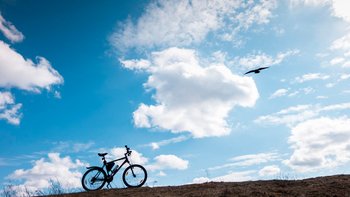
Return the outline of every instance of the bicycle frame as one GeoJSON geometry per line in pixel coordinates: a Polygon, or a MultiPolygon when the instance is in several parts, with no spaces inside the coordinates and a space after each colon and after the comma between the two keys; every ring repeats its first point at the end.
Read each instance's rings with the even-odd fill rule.
{"type": "Polygon", "coordinates": [[[117,161],[124,160],[122,164],[118,166],[116,166],[112,169],[111,170],[111,174],[108,174],[110,173],[106,170],[107,171],[107,175],[110,176],[112,176],[113,177],[127,162],[130,166],[130,162],[127,156],[125,155],[124,157],[117,159],[104,163],[103,167],[101,168],[104,168],[105,167],[107,163],[115,162],[117,161]]]}

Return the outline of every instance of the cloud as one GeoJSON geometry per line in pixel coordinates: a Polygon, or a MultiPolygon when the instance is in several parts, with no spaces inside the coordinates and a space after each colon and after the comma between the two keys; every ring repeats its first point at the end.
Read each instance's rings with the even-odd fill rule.
{"type": "Polygon", "coordinates": [[[157,142],[152,142],[146,145],[149,146],[154,150],[158,149],[162,146],[168,145],[169,144],[181,142],[186,140],[190,138],[189,136],[182,135],[180,136],[164,140],[157,142]]]}
{"type": "Polygon", "coordinates": [[[6,87],[10,88],[14,87],[25,90],[29,91],[40,92],[40,89],[44,88],[49,89],[52,85],[61,84],[63,83],[63,79],[61,75],[57,72],[45,58],[41,57],[37,57],[38,63],[36,64],[29,59],[24,59],[24,57],[11,48],[5,43],[0,40],[0,87],[6,87]]]}
{"type": "Polygon", "coordinates": [[[332,0],[332,8],[333,16],[341,18],[346,21],[349,22],[350,22],[350,12],[349,14],[350,7],[350,3],[349,1],[339,0],[332,0]]]}
{"type": "Polygon", "coordinates": [[[330,47],[331,50],[349,50],[350,48],[350,33],[346,34],[347,35],[340,37],[342,38],[339,38],[332,42],[331,46],[330,47]]]}
{"type": "Polygon", "coordinates": [[[193,184],[199,184],[208,182],[212,181],[207,177],[196,177],[198,178],[194,178],[192,181],[193,184]]]}
{"type": "Polygon", "coordinates": [[[147,105],[142,102],[133,114],[135,127],[156,128],[168,130],[174,133],[189,132],[196,138],[228,135],[231,131],[226,119],[235,106],[250,107],[254,106],[259,96],[256,86],[252,78],[248,77],[243,77],[233,74],[226,66],[213,64],[201,66],[197,56],[194,50],[175,48],[171,48],[158,52],[153,52],[150,61],[151,65],[143,69],[150,75],[144,86],[147,90],[155,90],[153,97],[156,102],[156,105],[147,105]]]}
{"type": "Polygon", "coordinates": [[[326,96],[320,95],[315,98],[317,99],[327,99],[329,97],[326,96]]]}
{"type": "Polygon", "coordinates": [[[272,16],[271,10],[276,7],[276,0],[269,1],[261,0],[257,2],[250,1],[248,2],[233,1],[213,0],[183,0],[179,1],[175,0],[158,0],[150,3],[146,8],[143,14],[134,22],[130,18],[125,22],[120,24],[117,31],[113,33],[110,39],[112,45],[118,49],[123,50],[132,48],[147,47],[151,48],[156,46],[160,47],[177,46],[188,46],[191,44],[197,44],[204,40],[210,32],[217,32],[222,35],[221,37],[231,41],[236,32],[248,28],[254,24],[267,24],[272,16]]]}
{"type": "Polygon", "coordinates": [[[5,19],[0,12],[0,30],[4,35],[4,36],[12,42],[20,42],[24,39],[24,35],[19,31],[17,29],[13,24],[5,19]]]}
{"type": "Polygon", "coordinates": [[[253,154],[243,155],[231,158],[230,160],[236,162],[237,162],[236,165],[241,166],[248,166],[255,165],[268,162],[274,160],[275,160],[279,157],[277,153],[271,152],[273,153],[265,153],[253,154]]]}
{"type": "Polygon", "coordinates": [[[341,81],[346,80],[350,78],[350,74],[341,74],[340,77],[339,81],[341,81]]]}
{"type": "Polygon", "coordinates": [[[302,5],[302,4],[310,6],[323,6],[327,5],[332,1],[330,0],[290,0],[291,5],[294,6],[302,5]]]}
{"type": "Polygon", "coordinates": [[[65,141],[57,141],[59,142],[54,142],[53,144],[55,147],[53,149],[54,152],[74,153],[83,152],[81,151],[86,151],[92,147],[95,143],[90,141],[91,142],[83,143],[79,142],[65,141]]]}
{"type": "Polygon", "coordinates": [[[274,57],[271,56],[259,51],[246,55],[248,56],[242,57],[235,57],[233,61],[230,62],[230,65],[237,66],[237,65],[244,69],[252,69],[257,67],[270,66],[276,65],[281,63],[286,58],[290,56],[295,55],[299,53],[299,50],[294,49],[296,50],[290,50],[285,52],[281,52],[279,53],[274,57]]]}
{"type": "Polygon", "coordinates": [[[259,169],[259,176],[271,176],[279,174],[281,170],[280,169],[277,165],[269,165],[271,166],[267,166],[263,167],[260,171],[259,169]]]}
{"type": "MultiPolygon", "coordinates": [[[[43,89],[49,90],[54,85],[63,84],[63,78],[51,65],[44,57],[37,57],[37,63],[34,63],[31,59],[26,59],[7,44],[0,40],[0,88],[10,89],[13,88],[39,93],[43,89]]],[[[0,119],[5,119],[11,124],[19,125],[21,116],[19,112],[22,104],[14,104],[14,100],[11,93],[5,93],[12,98],[5,103],[3,103],[0,109],[0,119]]],[[[6,21],[0,13],[0,31],[12,42],[21,42],[24,38],[23,34],[13,25],[8,21],[6,21]]],[[[60,94],[56,91],[54,96],[60,98],[60,94]]]]}
{"type": "Polygon", "coordinates": [[[231,172],[225,175],[216,177],[214,178],[202,177],[194,178],[192,182],[193,183],[201,183],[213,181],[214,182],[239,182],[252,180],[256,179],[251,175],[253,175],[257,172],[253,170],[248,170],[250,171],[232,172],[231,172]]]}
{"type": "Polygon", "coordinates": [[[184,170],[188,168],[188,166],[189,162],[186,160],[180,158],[175,155],[159,155],[154,158],[155,162],[152,164],[146,166],[146,168],[150,170],[151,171],[169,169],[184,170]]]}
{"type": "Polygon", "coordinates": [[[337,58],[333,58],[330,62],[331,65],[336,65],[341,63],[345,61],[345,59],[341,57],[335,57],[337,58]]]}
{"type": "MultiPolygon", "coordinates": [[[[271,10],[277,7],[277,2],[273,0],[270,1],[261,1],[257,4],[254,5],[249,8],[244,11],[240,13],[236,16],[239,22],[239,25],[244,27],[246,29],[253,25],[254,23],[261,24],[265,24],[269,23],[269,20],[272,16],[271,10]]],[[[248,6],[250,3],[252,2],[248,2],[248,6]]]]}
{"type": "Polygon", "coordinates": [[[164,176],[167,176],[167,174],[162,171],[161,171],[156,175],[162,177],[164,176]]]}
{"type": "Polygon", "coordinates": [[[330,78],[330,76],[328,75],[323,74],[319,73],[308,73],[310,74],[305,74],[300,77],[296,77],[295,80],[296,82],[301,83],[302,83],[313,80],[325,80],[330,78]]]}
{"type": "Polygon", "coordinates": [[[296,105],[298,106],[293,106],[282,110],[278,112],[268,115],[258,117],[254,122],[256,123],[267,124],[271,124],[276,125],[280,124],[291,125],[295,123],[303,121],[307,119],[309,119],[318,115],[318,112],[316,112],[312,109],[310,105],[296,105]]]}
{"type": "Polygon", "coordinates": [[[19,112],[20,108],[21,110],[22,104],[17,104],[15,103],[13,95],[9,92],[1,92],[0,90],[0,120],[3,119],[7,121],[7,122],[11,124],[18,125],[20,122],[21,117],[21,113],[19,112]]]}
{"type": "Polygon", "coordinates": [[[349,1],[339,0],[290,0],[292,6],[295,6],[303,4],[309,6],[329,6],[331,11],[332,16],[340,18],[345,21],[348,22],[350,22],[350,12],[349,14],[350,7],[350,3],[349,1]]]}
{"type": "Polygon", "coordinates": [[[342,56],[338,56],[332,59],[330,62],[331,65],[338,65],[344,68],[349,68],[350,66],[349,53],[350,55],[350,33],[348,33],[340,38],[339,38],[332,42],[331,47],[330,45],[330,50],[339,52],[343,52],[342,56]]]}
{"type": "MultiPolygon", "coordinates": [[[[280,160],[280,155],[275,152],[268,152],[266,153],[250,154],[237,156],[230,159],[231,162],[223,165],[208,168],[208,170],[223,170],[221,169],[236,167],[234,168],[240,167],[247,168],[245,167],[255,166],[268,163],[273,161],[280,160]]],[[[201,183],[213,181],[216,182],[228,182],[245,181],[252,180],[256,179],[255,175],[257,174],[257,170],[248,170],[239,172],[230,171],[225,175],[212,178],[204,177],[198,177],[193,179],[192,183],[201,183]]],[[[266,166],[259,171],[259,176],[268,176],[273,175],[279,173],[279,168],[275,165],[266,166]]]]}
{"type": "Polygon", "coordinates": [[[289,90],[287,89],[281,88],[283,89],[279,89],[274,92],[269,98],[269,99],[273,99],[279,97],[285,96],[289,90]]]}
{"type": "Polygon", "coordinates": [[[253,154],[243,155],[231,158],[230,160],[231,162],[226,164],[209,168],[207,169],[212,170],[217,170],[225,168],[234,167],[245,167],[262,164],[263,163],[265,163],[277,160],[280,157],[279,154],[278,154],[274,152],[269,152],[271,153],[265,153],[253,154]]]}
{"type": "MultiPolygon", "coordinates": [[[[143,154],[138,152],[139,151],[133,150],[132,151],[131,156],[129,158],[132,163],[143,165],[147,163],[148,162],[148,158],[144,157],[143,154]]],[[[112,148],[109,152],[110,152],[110,154],[106,156],[111,159],[117,159],[123,157],[126,151],[126,149],[121,147],[114,147],[116,148],[112,148]]]]}
{"type": "Polygon", "coordinates": [[[137,59],[125,60],[120,59],[118,60],[122,63],[123,67],[124,67],[131,70],[146,70],[151,66],[149,61],[144,59],[136,60],[137,59]]]}
{"type": "Polygon", "coordinates": [[[254,122],[256,123],[265,124],[271,124],[276,125],[283,124],[288,126],[291,127],[294,125],[307,120],[310,119],[315,118],[321,115],[322,113],[327,112],[345,110],[350,109],[350,103],[340,103],[338,104],[328,105],[324,106],[318,105],[300,105],[289,107],[285,109],[283,109],[278,112],[268,115],[258,117],[254,122]]]}
{"type": "Polygon", "coordinates": [[[24,169],[20,169],[16,170],[11,174],[6,179],[24,181],[23,185],[31,191],[34,191],[47,188],[50,186],[50,180],[57,181],[60,183],[63,188],[68,189],[81,187],[81,174],[78,169],[87,165],[78,160],[72,161],[69,156],[65,157],[60,157],[59,153],[48,153],[48,159],[44,158],[35,161],[32,168],[26,170],[24,169]]]}
{"type": "Polygon", "coordinates": [[[325,168],[332,168],[346,163],[350,160],[350,156],[349,152],[350,148],[350,120],[347,116],[335,118],[322,117],[305,121],[298,124],[292,128],[292,133],[288,140],[293,150],[291,157],[283,162],[293,169],[299,172],[307,172],[314,171],[325,168]]]}

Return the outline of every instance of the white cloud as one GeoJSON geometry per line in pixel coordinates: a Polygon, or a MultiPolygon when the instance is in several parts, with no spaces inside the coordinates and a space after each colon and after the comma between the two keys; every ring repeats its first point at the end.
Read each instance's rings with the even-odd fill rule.
{"type": "Polygon", "coordinates": [[[146,89],[156,90],[153,97],[157,103],[154,105],[148,105],[141,103],[137,110],[133,114],[134,122],[135,126],[149,128],[153,127],[168,130],[174,133],[189,132],[196,138],[228,135],[231,130],[226,120],[230,111],[236,106],[249,107],[253,107],[259,96],[256,86],[252,78],[248,77],[242,77],[234,74],[225,66],[221,64],[218,65],[214,64],[201,66],[197,56],[194,50],[175,48],[170,48],[163,51],[157,52],[153,52],[150,60],[151,64],[146,70],[150,75],[147,82],[144,85],[146,89]]]}
{"type": "Polygon", "coordinates": [[[124,67],[131,70],[147,70],[150,66],[150,62],[147,60],[142,59],[138,60],[133,59],[131,60],[124,60],[120,59],[119,61],[122,63],[123,67],[124,67]]]}
{"type": "Polygon", "coordinates": [[[292,133],[288,141],[291,145],[293,152],[290,158],[284,161],[284,163],[293,169],[299,172],[304,172],[315,171],[324,168],[332,168],[341,165],[350,161],[350,155],[349,151],[350,147],[350,119],[346,117],[332,118],[322,117],[320,118],[312,119],[298,124],[292,128],[292,133]]]}
{"type": "Polygon", "coordinates": [[[159,155],[154,158],[155,162],[152,164],[146,166],[146,168],[150,170],[150,171],[159,170],[169,169],[184,170],[188,168],[189,161],[182,159],[175,155],[159,155]]]}
{"type": "Polygon", "coordinates": [[[299,94],[300,92],[301,91],[297,90],[295,91],[294,91],[289,94],[288,93],[288,97],[293,97],[299,94]]]}
{"type": "Polygon", "coordinates": [[[310,6],[323,6],[329,4],[329,2],[332,0],[290,0],[291,5],[293,6],[297,6],[303,4],[310,6]]]}
{"type": "Polygon", "coordinates": [[[345,116],[336,118],[322,117],[323,112],[328,115],[333,112],[338,115],[341,110],[346,110],[350,109],[350,103],[341,103],[337,104],[323,106],[319,105],[299,105],[285,109],[270,115],[260,117],[254,122],[277,124],[284,124],[290,127],[292,131],[292,133],[288,141],[293,152],[289,159],[282,162],[298,172],[304,172],[315,171],[324,168],[332,168],[344,164],[350,160],[350,154],[348,154],[350,145],[350,131],[349,127],[350,119],[345,116]]]}
{"type": "Polygon", "coordinates": [[[317,116],[318,114],[317,112],[313,111],[309,105],[299,105],[297,106],[290,107],[286,109],[285,109],[273,114],[258,117],[255,121],[256,123],[267,124],[285,124],[289,126],[295,123],[300,122],[313,117],[317,116]]]}
{"type": "MultiPolygon", "coordinates": [[[[51,86],[63,83],[63,78],[51,65],[44,57],[37,57],[38,64],[29,59],[26,59],[7,44],[0,40],[0,88],[10,89],[11,88],[15,88],[38,93],[43,89],[50,90],[51,86]]],[[[20,124],[21,113],[20,115],[19,111],[22,105],[23,104],[14,104],[14,100],[11,94],[11,102],[4,103],[0,110],[0,119],[6,119],[9,123],[17,125],[20,124]]],[[[8,21],[6,21],[0,13],[0,30],[7,38],[13,42],[21,42],[24,38],[23,34],[13,25],[8,21]]],[[[55,91],[55,97],[60,98],[59,92],[55,91]]]]}
{"type": "Polygon", "coordinates": [[[345,61],[345,59],[341,57],[335,57],[337,58],[333,58],[330,62],[331,65],[336,65],[341,63],[345,61]]]}
{"type": "Polygon", "coordinates": [[[46,59],[42,57],[38,57],[38,63],[36,64],[29,59],[25,60],[22,55],[21,55],[14,50],[9,47],[10,46],[0,40],[0,87],[14,87],[25,90],[39,92],[43,88],[50,89],[51,86],[57,84],[63,84],[63,79],[59,73],[54,69],[46,59]]]}
{"type": "Polygon", "coordinates": [[[345,0],[332,0],[332,7],[333,15],[337,17],[341,18],[346,21],[349,22],[350,22],[350,12],[349,14],[350,6],[350,2],[345,0]]]}
{"type": "Polygon", "coordinates": [[[290,51],[282,52],[278,53],[275,57],[270,56],[262,52],[255,52],[244,57],[235,57],[233,61],[229,63],[233,66],[237,66],[238,65],[244,69],[252,69],[257,67],[270,66],[276,65],[281,63],[286,58],[290,56],[295,55],[299,53],[299,50],[288,50],[290,51]]]}
{"type": "Polygon", "coordinates": [[[349,57],[350,51],[350,33],[347,33],[346,35],[334,41],[330,47],[331,50],[344,53],[341,55],[343,56],[338,56],[332,59],[330,62],[331,65],[338,65],[344,68],[346,68],[350,67],[350,61],[348,57],[349,57]]]}
{"type": "Polygon", "coordinates": [[[32,168],[26,170],[24,169],[20,169],[16,170],[6,178],[13,180],[20,180],[24,181],[23,185],[31,191],[35,191],[41,189],[48,188],[50,185],[50,180],[57,181],[61,184],[62,187],[68,189],[81,187],[81,174],[78,169],[87,165],[78,160],[72,161],[70,157],[60,157],[60,153],[48,153],[48,160],[44,158],[35,161],[32,168]]]}
{"type": "Polygon", "coordinates": [[[168,175],[162,171],[161,171],[156,175],[162,177],[168,175]]]}
{"type": "Polygon", "coordinates": [[[345,110],[350,109],[350,103],[340,103],[338,104],[328,105],[324,106],[316,105],[301,105],[293,106],[272,114],[258,117],[254,122],[256,123],[265,124],[275,124],[273,125],[283,124],[291,127],[292,126],[301,122],[320,116],[323,112],[327,112],[345,110]]]}
{"type": "Polygon", "coordinates": [[[3,119],[7,121],[7,122],[11,124],[17,125],[20,123],[21,113],[19,112],[20,108],[21,110],[22,104],[17,104],[15,103],[13,95],[9,92],[1,92],[0,90],[0,120],[3,119]]]}
{"type": "Polygon", "coordinates": [[[339,81],[346,80],[350,78],[350,74],[342,74],[340,77],[339,81]]]}
{"type": "Polygon", "coordinates": [[[280,156],[276,153],[275,152],[271,152],[269,153],[265,153],[253,154],[243,155],[231,158],[230,160],[231,162],[226,164],[209,168],[207,169],[212,170],[217,170],[225,168],[233,167],[237,167],[237,166],[241,167],[245,167],[249,166],[256,165],[273,161],[277,160],[280,156]]]}
{"type": "Polygon", "coordinates": [[[337,84],[333,83],[328,83],[325,85],[327,88],[331,88],[335,86],[337,84]]]}
{"type": "Polygon", "coordinates": [[[251,180],[255,179],[252,175],[256,173],[256,171],[252,170],[248,171],[236,172],[233,172],[229,173],[229,174],[217,177],[216,177],[210,180],[217,182],[238,182],[251,180]]]}
{"type": "Polygon", "coordinates": [[[264,0],[259,2],[259,3],[254,5],[252,1],[248,2],[245,6],[249,7],[242,12],[240,13],[235,17],[237,18],[239,22],[239,26],[241,26],[245,29],[249,28],[251,26],[255,23],[260,24],[264,24],[269,23],[269,21],[272,16],[271,10],[277,7],[277,2],[274,0],[264,0]],[[250,4],[252,4],[252,6],[246,6],[250,4]]]}
{"type": "Polygon", "coordinates": [[[60,92],[56,90],[55,92],[54,90],[54,97],[58,99],[61,99],[62,97],[60,92]]]}
{"type": "Polygon", "coordinates": [[[317,99],[327,99],[329,97],[326,96],[320,95],[315,98],[317,99]]]}
{"type": "Polygon", "coordinates": [[[241,166],[248,166],[255,165],[263,163],[277,159],[279,157],[277,153],[260,153],[258,154],[253,154],[243,155],[231,158],[230,160],[236,162],[237,162],[236,165],[241,166]]]}
{"type": "Polygon", "coordinates": [[[288,93],[289,90],[287,89],[281,88],[283,89],[279,89],[274,92],[269,98],[271,99],[284,96],[288,93]]]}
{"type": "Polygon", "coordinates": [[[311,87],[306,87],[304,88],[300,88],[288,94],[288,97],[293,97],[301,94],[302,92],[305,96],[306,95],[316,92],[314,91],[316,90],[311,87]]]}
{"type": "MultiPolygon", "coordinates": [[[[330,8],[331,14],[333,16],[341,19],[348,23],[350,23],[350,2],[345,0],[290,0],[292,5],[299,5],[304,4],[302,5],[321,6],[326,6],[330,8]]],[[[329,64],[332,65],[338,65],[344,68],[349,68],[350,66],[350,62],[347,57],[349,56],[350,52],[350,33],[347,33],[347,34],[336,40],[331,44],[330,49],[331,51],[338,50],[343,51],[343,55],[339,56],[339,55],[330,60],[329,64]]]]}
{"type": "Polygon", "coordinates": [[[290,1],[293,7],[294,6],[302,4],[310,6],[329,6],[331,11],[332,16],[334,16],[342,19],[347,22],[350,22],[350,12],[349,14],[350,6],[350,2],[345,0],[290,0],[290,1]]]}
{"type": "Polygon", "coordinates": [[[251,1],[247,2],[215,0],[178,0],[158,0],[150,3],[146,8],[144,13],[134,22],[130,19],[120,25],[117,30],[110,38],[111,42],[117,49],[122,50],[130,48],[163,46],[187,46],[194,43],[200,43],[211,32],[217,32],[230,41],[235,33],[241,29],[246,29],[255,24],[266,24],[272,16],[271,12],[276,6],[276,0],[269,1],[263,0],[256,2],[251,1]]]}
{"type": "Polygon", "coordinates": [[[310,74],[305,74],[300,77],[296,77],[295,80],[295,81],[299,83],[303,83],[307,81],[316,80],[325,80],[330,78],[330,76],[328,75],[323,74],[319,73],[308,73],[310,74]]]}
{"type": "Polygon", "coordinates": [[[308,87],[300,89],[303,91],[305,95],[311,94],[311,93],[315,92],[315,89],[314,89],[310,87],[308,87]]]}
{"type": "Polygon", "coordinates": [[[213,59],[215,62],[224,63],[226,60],[227,53],[220,50],[213,52],[212,55],[213,59]]]}
{"type": "MultiPolygon", "coordinates": [[[[143,165],[147,163],[148,162],[148,158],[144,157],[142,153],[137,152],[136,150],[132,150],[131,156],[129,158],[132,163],[137,164],[143,165]]],[[[109,152],[111,153],[108,155],[107,154],[107,158],[112,159],[117,159],[123,157],[126,151],[126,149],[121,147],[114,147],[116,148],[112,148],[109,152]]]]}
{"type": "Polygon", "coordinates": [[[58,142],[54,142],[53,144],[55,147],[53,149],[54,152],[74,153],[77,153],[82,151],[86,151],[92,147],[95,143],[90,141],[91,142],[83,143],[79,142],[65,141],[60,141],[58,142]]]}
{"type": "Polygon", "coordinates": [[[212,181],[207,177],[196,177],[198,178],[194,178],[192,181],[193,184],[197,184],[209,182],[212,181]]]}
{"type": "Polygon", "coordinates": [[[214,178],[202,177],[194,178],[192,182],[193,183],[201,183],[213,181],[214,182],[238,182],[254,180],[255,178],[253,175],[257,172],[253,170],[248,170],[250,171],[232,172],[231,172],[225,175],[216,177],[214,178]]]}
{"type": "Polygon", "coordinates": [[[163,146],[174,143],[178,143],[186,140],[189,139],[189,136],[180,135],[182,136],[180,136],[164,140],[157,142],[152,142],[146,145],[149,146],[154,150],[158,149],[162,146],[163,146]]]}
{"type": "Polygon", "coordinates": [[[259,176],[271,176],[279,174],[281,170],[280,169],[278,166],[274,165],[269,165],[271,166],[266,166],[260,170],[259,171],[259,176]]]}
{"type": "Polygon", "coordinates": [[[280,27],[275,26],[275,27],[272,28],[276,35],[279,36],[283,36],[281,35],[285,34],[285,29],[280,27]]]}
{"type": "Polygon", "coordinates": [[[19,31],[17,29],[12,23],[8,21],[4,18],[3,17],[0,12],[0,30],[4,35],[4,36],[12,42],[20,42],[24,39],[24,35],[19,31]]]}

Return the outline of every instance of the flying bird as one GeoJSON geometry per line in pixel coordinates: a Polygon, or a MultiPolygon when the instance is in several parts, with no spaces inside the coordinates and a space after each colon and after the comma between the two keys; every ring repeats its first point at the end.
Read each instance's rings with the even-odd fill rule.
{"type": "Polygon", "coordinates": [[[254,73],[257,74],[261,72],[259,71],[266,69],[270,67],[262,67],[260,68],[254,69],[249,71],[244,74],[245,75],[250,73],[254,73]]]}

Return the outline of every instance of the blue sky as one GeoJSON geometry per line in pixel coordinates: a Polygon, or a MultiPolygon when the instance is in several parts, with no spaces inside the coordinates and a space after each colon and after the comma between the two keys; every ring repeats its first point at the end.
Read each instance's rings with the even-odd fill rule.
{"type": "MultiPolygon", "coordinates": [[[[148,185],[175,185],[211,181],[235,181],[278,178],[285,176],[300,178],[341,173],[348,173],[350,142],[349,92],[350,64],[349,2],[338,0],[308,1],[304,0],[218,1],[141,1],[131,3],[124,1],[85,2],[81,1],[57,1],[43,2],[10,0],[0,2],[0,176],[3,185],[13,183],[33,189],[42,189],[48,186],[48,179],[57,179],[67,188],[80,187],[80,178],[85,166],[100,164],[96,152],[106,151],[115,157],[121,155],[125,143],[134,150],[133,162],[144,164],[150,173],[148,185]],[[261,66],[271,66],[258,75],[242,75],[248,70],[261,66]]],[[[115,182],[116,186],[123,187],[122,182],[115,182]]]]}

